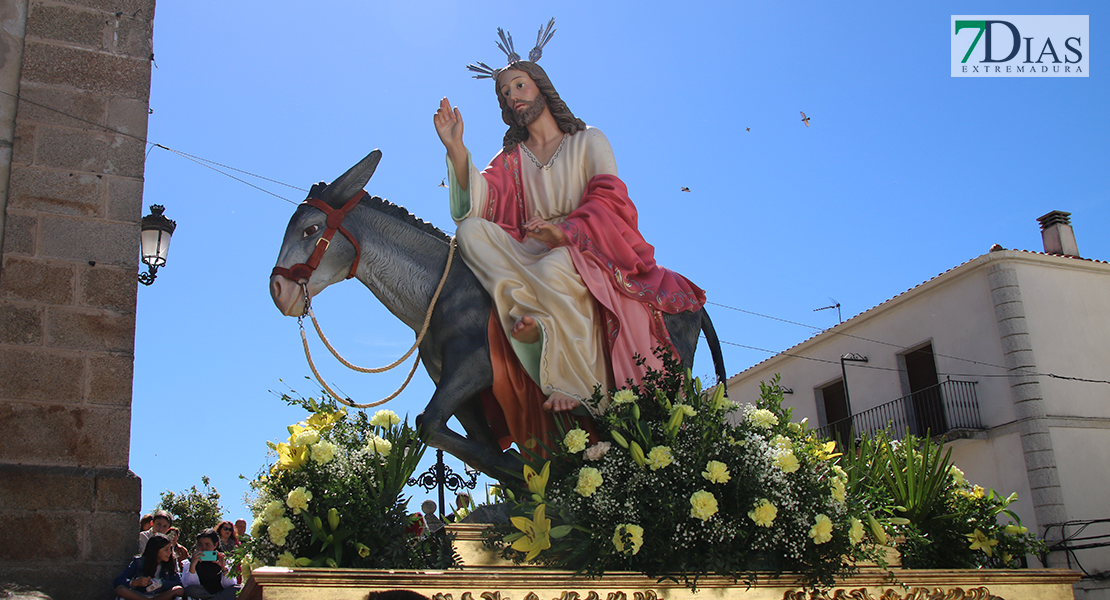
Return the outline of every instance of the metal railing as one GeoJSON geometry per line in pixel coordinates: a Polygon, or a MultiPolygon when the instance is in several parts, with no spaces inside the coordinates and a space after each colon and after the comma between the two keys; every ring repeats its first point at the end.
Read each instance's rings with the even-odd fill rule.
{"type": "Polygon", "coordinates": [[[878,431],[886,430],[892,439],[901,439],[907,431],[916,436],[939,436],[955,429],[982,429],[975,387],[977,382],[949,380],[867,410],[848,418],[833,422],[817,430],[819,436],[847,440],[851,436],[872,435],[878,431]]]}

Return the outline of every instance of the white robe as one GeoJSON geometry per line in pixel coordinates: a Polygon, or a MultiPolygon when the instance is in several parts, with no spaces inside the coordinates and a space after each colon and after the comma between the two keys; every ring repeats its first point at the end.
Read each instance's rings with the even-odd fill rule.
{"type": "MultiPolygon", "coordinates": [[[[462,256],[492,298],[502,326],[507,334],[521,317],[528,315],[536,319],[542,333],[541,343],[529,345],[510,340],[522,363],[546,396],[558,391],[581,400],[589,399],[597,385],[605,392],[612,386],[608,372],[597,305],[575,268],[567,248],[550,249],[543,243],[530,237],[518,243],[497,224],[483,219],[490,191],[485,179],[468,156],[469,190],[463,190],[457,182],[449,159],[448,167],[451,183],[451,210],[458,226],[456,234],[462,256]]],[[[599,129],[590,127],[569,137],[548,170],[537,167],[522,149],[520,167],[527,217],[537,216],[553,223],[560,223],[578,207],[589,180],[599,174],[617,175],[616,163],[609,141],[599,129]]]]}

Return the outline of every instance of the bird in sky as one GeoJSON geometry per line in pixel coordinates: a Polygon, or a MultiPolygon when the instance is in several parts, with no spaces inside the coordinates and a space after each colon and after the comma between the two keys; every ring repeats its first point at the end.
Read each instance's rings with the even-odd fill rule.
{"type": "Polygon", "coordinates": [[[690,192],[691,190],[687,187],[681,187],[681,191],[684,192],[690,192]]]}
{"type": "Polygon", "coordinates": [[[748,127],[746,129],[747,132],[750,132],[750,129],[752,128],[748,127]]]}
{"type": "Polygon", "coordinates": [[[801,120],[805,123],[806,127],[809,127],[809,122],[810,118],[806,116],[806,114],[802,111],[800,111],[802,118],[801,120]]]}
{"type": "Polygon", "coordinates": [[[445,178],[443,178],[438,186],[439,187],[447,188],[448,187],[445,183],[445,178]]]}

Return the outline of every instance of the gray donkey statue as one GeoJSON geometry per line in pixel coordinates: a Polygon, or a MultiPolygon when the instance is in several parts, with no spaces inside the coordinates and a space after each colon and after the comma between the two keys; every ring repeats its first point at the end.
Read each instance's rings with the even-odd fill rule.
{"type": "MultiPolygon", "coordinates": [[[[284,315],[299,316],[305,312],[303,284],[312,297],[330,285],[355,276],[397,317],[416,332],[421,330],[429,306],[448,261],[451,237],[408,213],[404,208],[363,192],[382,155],[377,149],[330,184],[317,183],[290,219],[270,282],[271,297],[284,315]]],[[[418,352],[437,389],[416,422],[426,444],[448,452],[495,479],[506,481],[506,472],[519,473],[522,464],[519,455],[502,449],[484,414],[480,394],[493,385],[488,328],[493,301],[463,260],[453,262],[418,352]],[[465,437],[447,427],[450,416],[455,416],[466,431],[465,437]]],[[[684,366],[691,367],[700,331],[706,335],[719,382],[726,379],[719,342],[708,314],[703,310],[664,315],[666,328],[684,366]]]]}

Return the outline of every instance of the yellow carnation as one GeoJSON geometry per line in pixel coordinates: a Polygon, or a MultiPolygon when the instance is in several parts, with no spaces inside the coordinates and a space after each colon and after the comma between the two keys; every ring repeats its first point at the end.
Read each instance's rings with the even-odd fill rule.
{"type": "Polygon", "coordinates": [[[291,568],[296,566],[295,557],[289,552],[287,551],[277,556],[276,566],[281,567],[291,568]]]}
{"type": "Polygon", "coordinates": [[[798,470],[800,465],[798,460],[795,456],[793,452],[786,452],[779,455],[775,458],[775,463],[780,469],[786,473],[792,473],[798,470]]]}
{"type": "Polygon", "coordinates": [[[702,477],[714,483],[727,483],[730,479],[730,473],[725,464],[719,461],[709,461],[706,466],[706,470],[701,473],[702,477]]]}
{"type": "Polygon", "coordinates": [[[334,458],[337,447],[335,444],[327,441],[321,441],[311,446],[311,459],[319,463],[324,464],[329,462],[334,458]]]}
{"type": "Polygon", "coordinates": [[[755,409],[748,416],[748,420],[757,427],[764,429],[770,429],[779,422],[778,417],[768,409],[755,409]]]}
{"type": "Polygon", "coordinates": [[[604,481],[598,469],[590,467],[585,467],[580,470],[577,484],[574,491],[584,497],[590,497],[604,481]]]}
{"type": "Polygon", "coordinates": [[[685,404],[676,404],[673,409],[676,413],[678,411],[682,411],[685,417],[691,417],[696,416],[697,412],[692,405],[685,404]]]}
{"type": "Polygon", "coordinates": [[[579,428],[576,428],[569,431],[565,437],[564,442],[569,452],[573,454],[585,450],[588,440],[588,434],[583,430],[579,428]]]}
{"type": "Polygon", "coordinates": [[[617,405],[636,402],[638,400],[638,396],[634,394],[631,390],[624,389],[616,392],[613,396],[612,404],[617,405]]]}
{"type": "Polygon", "coordinates": [[[370,421],[370,425],[387,429],[398,424],[402,421],[395,412],[387,409],[383,409],[378,411],[377,411],[370,421]]]}
{"type": "Polygon", "coordinates": [[[294,510],[294,514],[300,514],[300,511],[308,509],[308,503],[312,498],[312,493],[304,487],[297,487],[290,491],[286,500],[286,505],[294,510]]]}
{"type": "Polygon", "coordinates": [[[706,490],[700,490],[691,495],[690,499],[691,509],[690,516],[706,521],[718,512],[718,504],[714,495],[706,490]]]}
{"type": "Polygon", "coordinates": [[[844,482],[837,478],[831,479],[831,493],[833,498],[840,503],[844,503],[846,498],[846,491],[844,482]]]}
{"type": "Polygon", "coordinates": [[[270,541],[277,546],[283,546],[286,542],[286,537],[290,531],[294,528],[293,522],[287,517],[283,516],[270,523],[267,528],[270,541]]]}
{"type": "Polygon", "coordinates": [[[856,545],[861,541],[864,535],[864,526],[861,520],[852,517],[848,536],[851,544],[856,545]]]}
{"type": "Polygon", "coordinates": [[[285,505],[279,500],[273,500],[266,505],[263,511],[262,518],[263,522],[270,523],[285,515],[285,505]]]}
{"type": "Polygon", "coordinates": [[[622,553],[626,552],[626,546],[622,537],[626,535],[630,536],[628,547],[632,555],[637,554],[642,546],[644,529],[641,526],[633,524],[622,524],[617,526],[613,538],[613,542],[618,551],[622,553]]]}
{"type": "Polygon", "coordinates": [[[672,464],[673,460],[673,456],[670,448],[666,446],[656,446],[650,450],[646,457],[648,466],[654,471],[672,464]]]}
{"type": "Polygon", "coordinates": [[[367,447],[370,451],[383,457],[387,457],[392,449],[392,444],[384,438],[374,435],[367,441],[367,447]]]}
{"type": "Polygon", "coordinates": [[[810,529],[808,534],[814,541],[817,545],[825,543],[832,539],[832,535],[833,525],[829,517],[823,514],[817,514],[815,517],[815,523],[810,529]]]}
{"type": "Polygon", "coordinates": [[[754,509],[748,512],[748,516],[757,526],[766,527],[771,527],[777,515],[777,508],[766,499],[762,499],[754,509]]]}
{"type": "Polygon", "coordinates": [[[953,478],[954,483],[958,485],[965,483],[965,476],[964,472],[955,465],[951,465],[949,469],[949,473],[953,478]]]}

